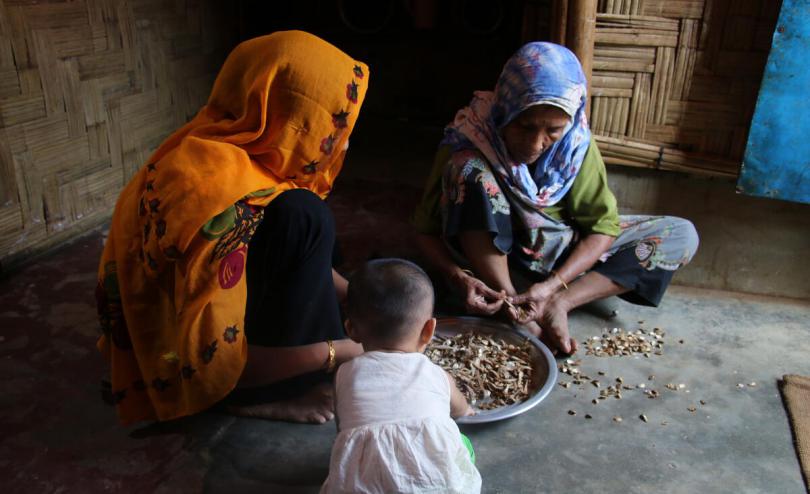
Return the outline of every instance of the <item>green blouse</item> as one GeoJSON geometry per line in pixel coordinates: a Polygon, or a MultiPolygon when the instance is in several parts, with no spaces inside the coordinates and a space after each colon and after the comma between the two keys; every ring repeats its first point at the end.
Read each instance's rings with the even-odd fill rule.
{"type": "MultiPolygon", "coordinates": [[[[582,235],[595,234],[603,234],[615,237],[619,235],[620,231],[617,205],[615,197],[608,187],[605,164],[593,139],[582,163],[581,168],[570,189],[560,202],[543,210],[546,214],[577,228],[582,235]]],[[[451,148],[443,145],[438,151],[434,159],[434,164],[423,191],[422,198],[412,217],[412,223],[419,232],[430,235],[441,235],[442,225],[440,207],[442,173],[451,155],[451,148]]]]}

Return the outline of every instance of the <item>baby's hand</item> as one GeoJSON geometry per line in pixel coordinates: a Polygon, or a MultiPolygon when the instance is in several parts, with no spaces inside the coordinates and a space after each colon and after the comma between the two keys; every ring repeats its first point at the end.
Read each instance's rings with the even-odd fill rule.
{"type": "Polygon", "coordinates": [[[475,415],[475,410],[468,404],[463,416],[471,416],[475,415]]]}

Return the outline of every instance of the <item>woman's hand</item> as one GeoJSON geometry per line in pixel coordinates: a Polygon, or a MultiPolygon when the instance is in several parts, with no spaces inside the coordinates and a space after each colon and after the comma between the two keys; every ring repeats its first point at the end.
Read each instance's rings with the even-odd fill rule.
{"type": "Polygon", "coordinates": [[[496,291],[487,286],[485,283],[459,268],[452,274],[451,281],[464,296],[465,300],[465,307],[468,313],[488,315],[492,315],[501,310],[506,298],[505,294],[496,291]]]}
{"type": "Polygon", "coordinates": [[[511,319],[519,324],[526,325],[532,333],[546,343],[555,354],[559,351],[568,354],[575,353],[578,347],[576,340],[570,337],[568,329],[568,308],[562,301],[560,297],[554,295],[559,288],[558,283],[553,278],[544,282],[535,284],[525,293],[513,297],[508,302],[508,314],[511,319]],[[538,329],[540,334],[535,334],[538,329]]]}
{"type": "Polygon", "coordinates": [[[552,282],[548,281],[534,284],[525,292],[507,299],[507,313],[510,319],[519,324],[525,325],[531,321],[539,321],[545,312],[546,305],[557,288],[552,282]]]}

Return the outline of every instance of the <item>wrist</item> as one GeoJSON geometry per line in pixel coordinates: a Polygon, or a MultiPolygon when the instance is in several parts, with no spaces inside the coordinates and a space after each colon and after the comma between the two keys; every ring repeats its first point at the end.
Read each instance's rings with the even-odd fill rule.
{"type": "Polygon", "coordinates": [[[541,282],[535,283],[532,287],[532,291],[534,296],[540,299],[547,300],[555,294],[559,289],[559,282],[552,276],[541,282]]]}
{"type": "Polygon", "coordinates": [[[465,278],[469,276],[468,272],[467,272],[460,267],[456,265],[452,265],[447,267],[444,271],[445,277],[451,285],[456,286],[463,286],[465,278]]]}
{"type": "Polygon", "coordinates": [[[337,354],[335,342],[332,340],[326,340],[327,350],[327,356],[324,362],[322,369],[327,373],[333,373],[337,366],[337,354]]]}
{"type": "Polygon", "coordinates": [[[351,359],[363,353],[363,348],[361,344],[357,343],[350,339],[341,339],[333,342],[336,352],[336,360],[338,365],[351,359]]]}
{"type": "Polygon", "coordinates": [[[551,305],[567,313],[573,308],[569,301],[568,296],[568,292],[565,290],[561,290],[556,292],[550,297],[549,302],[551,305]]]}
{"type": "Polygon", "coordinates": [[[550,275],[546,281],[551,282],[554,286],[554,292],[561,290],[568,290],[568,284],[562,276],[555,270],[551,270],[550,275]]]}

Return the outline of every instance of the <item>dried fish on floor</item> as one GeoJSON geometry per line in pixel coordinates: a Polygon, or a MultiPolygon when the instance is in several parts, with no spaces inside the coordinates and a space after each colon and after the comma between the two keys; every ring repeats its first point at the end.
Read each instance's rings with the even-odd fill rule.
{"type": "Polygon", "coordinates": [[[594,336],[585,341],[586,355],[592,355],[601,357],[610,356],[627,356],[635,354],[641,354],[648,358],[650,353],[657,355],[662,355],[664,331],[657,327],[651,332],[641,329],[634,331],[628,331],[618,328],[614,328],[610,331],[605,331],[601,336],[594,336]]]}
{"type": "Polygon", "coordinates": [[[529,396],[532,372],[531,359],[528,349],[530,344],[527,339],[522,345],[514,345],[494,336],[472,332],[464,332],[451,337],[436,336],[427,349],[425,353],[432,361],[446,370],[454,377],[460,390],[474,407],[480,410],[489,410],[525,401],[529,396]]]}

